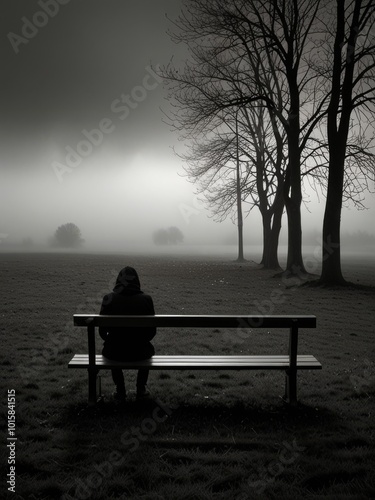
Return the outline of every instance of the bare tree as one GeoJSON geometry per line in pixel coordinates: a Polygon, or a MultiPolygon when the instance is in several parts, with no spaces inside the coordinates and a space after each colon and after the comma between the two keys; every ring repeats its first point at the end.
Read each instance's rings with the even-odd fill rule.
{"type": "Polygon", "coordinates": [[[321,112],[321,105],[316,105],[314,97],[314,88],[311,88],[308,61],[315,49],[310,40],[319,7],[320,1],[298,1],[290,0],[265,2],[249,1],[240,2],[236,10],[238,21],[245,31],[243,37],[247,36],[247,45],[248,57],[254,58],[254,52],[260,61],[264,60],[268,63],[259,62],[258,84],[256,88],[258,92],[254,94],[254,87],[249,87],[249,99],[264,102],[277,118],[284,129],[286,136],[288,161],[283,186],[284,198],[288,219],[288,253],[286,270],[287,274],[300,274],[305,272],[302,255],[302,237],[301,214],[302,193],[301,184],[301,163],[302,153],[310,138],[321,112]],[[279,92],[268,95],[270,78],[279,92]],[[248,11],[243,10],[244,5],[248,7],[248,11]]]}
{"type": "Polygon", "coordinates": [[[190,180],[199,184],[199,194],[206,199],[215,219],[222,222],[229,215],[238,226],[239,240],[238,260],[243,260],[242,221],[242,202],[247,206],[246,215],[255,207],[260,210],[263,224],[263,253],[261,263],[265,268],[279,269],[277,250],[283,210],[283,184],[285,168],[284,144],[286,139],[279,135],[276,142],[274,135],[279,129],[274,130],[274,125],[264,107],[245,107],[237,109],[233,116],[228,115],[226,119],[226,130],[216,133],[212,138],[194,141],[192,148],[184,157],[186,164],[185,170],[190,180]]]}
{"type": "Polygon", "coordinates": [[[288,161],[283,182],[283,194],[288,216],[288,248],[287,271],[294,274],[304,272],[302,253],[301,203],[302,199],[301,184],[301,152],[308,141],[320,114],[321,110],[315,103],[314,96],[305,91],[303,103],[300,98],[309,82],[308,70],[303,57],[319,4],[319,0],[297,2],[292,0],[261,2],[253,0],[236,0],[230,3],[220,0],[191,0],[186,10],[175,23],[179,31],[175,39],[189,43],[195,65],[187,65],[182,73],[171,67],[162,75],[175,84],[174,94],[178,111],[177,127],[187,135],[211,132],[223,122],[226,110],[252,105],[265,108],[274,119],[275,129],[282,128],[284,133],[277,131],[279,136],[286,135],[288,161]],[[310,113],[304,112],[304,123],[301,124],[301,106],[311,107],[310,113]]]}
{"type": "Polygon", "coordinates": [[[238,134],[234,137],[220,135],[220,139],[213,139],[209,142],[197,144],[194,156],[188,155],[185,170],[191,182],[199,183],[198,194],[208,205],[213,213],[214,220],[221,222],[229,216],[237,224],[238,234],[238,262],[244,261],[243,234],[243,211],[242,206],[244,189],[246,178],[243,169],[243,163],[240,158],[238,134]]]}
{"type": "Polygon", "coordinates": [[[277,125],[275,117],[271,115],[262,107],[248,107],[245,114],[246,118],[247,143],[250,148],[248,155],[249,159],[249,167],[253,172],[251,176],[255,183],[248,183],[247,189],[250,188],[250,192],[254,205],[258,206],[262,218],[263,234],[263,251],[261,263],[266,269],[279,269],[278,252],[278,247],[282,216],[285,204],[283,195],[285,174],[287,162],[284,152],[285,144],[285,136],[277,125]]]}
{"type": "MultiPolygon", "coordinates": [[[[251,0],[235,0],[229,3],[223,0],[190,0],[186,9],[175,24],[179,32],[175,39],[189,44],[194,64],[187,64],[182,72],[169,67],[163,76],[172,83],[177,112],[174,124],[177,129],[183,130],[187,138],[199,135],[214,135],[226,121],[226,117],[239,109],[264,108],[272,119],[276,144],[285,135],[287,145],[281,149],[287,162],[282,181],[283,195],[288,217],[288,243],[287,274],[305,274],[302,256],[302,229],[301,225],[302,177],[309,174],[313,184],[328,182],[327,206],[323,232],[323,270],[327,278],[330,273],[338,275],[338,256],[340,252],[339,227],[342,199],[346,196],[356,201],[367,181],[359,182],[354,172],[359,168],[366,179],[365,164],[368,169],[371,153],[351,143],[350,152],[346,151],[348,134],[355,110],[359,126],[358,113],[373,111],[374,53],[373,34],[374,0],[331,0],[324,2],[317,0],[273,0],[266,2],[251,0]],[[360,54],[354,53],[359,37],[363,48],[360,54]],[[327,150],[328,169],[324,169],[325,148],[327,150]],[[350,168],[344,178],[343,171],[345,163],[350,168]],[[322,129],[327,124],[327,132],[322,129]]],[[[261,188],[256,195],[262,196],[261,188]]]]}
{"type": "MultiPolygon", "coordinates": [[[[323,259],[320,283],[327,284],[345,284],[341,268],[340,222],[345,183],[345,165],[351,164],[346,159],[354,160],[352,156],[347,154],[349,129],[350,131],[351,121],[355,120],[360,130],[364,123],[372,122],[375,109],[375,31],[374,27],[375,13],[375,0],[336,0],[336,11],[334,17],[334,31],[332,35],[328,25],[326,31],[334,37],[333,49],[332,53],[328,55],[333,61],[329,77],[331,89],[327,117],[327,130],[329,157],[329,167],[327,196],[323,227],[323,259]]],[[[368,150],[368,141],[365,148],[359,148],[353,153],[359,157],[357,164],[361,168],[360,159],[365,156],[364,151],[368,150]]],[[[367,179],[368,170],[365,175],[367,179]]]]}
{"type": "MultiPolygon", "coordinates": [[[[197,1],[195,7],[203,10],[197,13],[193,8],[189,16],[182,15],[178,23],[180,32],[174,39],[191,42],[194,64],[185,66],[183,74],[171,65],[162,74],[171,83],[177,111],[172,125],[194,144],[185,158],[189,166],[186,170],[191,180],[201,180],[201,188],[219,219],[225,218],[235,205],[239,232],[239,259],[243,259],[242,244],[242,221],[241,210],[242,192],[252,199],[251,206],[256,206],[261,210],[264,230],[262,264],[266,267],[278,268],[277,249],[283,209],[282,190],[283,174],[280,167],[285,157],[283,150],[283,133],[278,130],[273,111],[268,119],[268,132],[273,129],[276,139],[272,139],[273,145],[269,148],[269,138],[263,138],[266,109],[263,103],[249,107],[247,89],[251,80],[255,86],[259,84],[259,79],[252,76],[258,72],[259,59],[247,61],[247,67],[242,64],[246,52],[252,54],[242,37],[233,43],[233,27],[228,30],[226,19],[216,19],[210,9],[223,2],[208,2],[208,9],[204,2],[197,1]],[[220,21],[224,27],[220,35],[226,39],[224,44],[210,43],[202,47],[201,37],[210,37],[211,25],[220,30],[220,21]],[[280,188],[273,189],[277,179],[280,188]],[[271,162],[276,170],[276,175],[270,166],[271,162]],[[244,164],[251,167],[244,170],[244,164]],[[231,177],[230,172],[237,172],[231,177]],[[194,40],[200,42],[193,45],[194,40]],[[201,136],[200,141],[195,138],[201,136]]],[[[281,94],[282,85],[278,83],[277,89],[272,81],[268,80],[267,84],[272,92],[281,94]]]]}

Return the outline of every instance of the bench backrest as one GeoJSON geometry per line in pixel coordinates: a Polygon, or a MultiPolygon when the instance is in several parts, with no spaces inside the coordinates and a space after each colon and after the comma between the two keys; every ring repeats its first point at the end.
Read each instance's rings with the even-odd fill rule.
{"type": "Polygon", "coordinates": [[[148,316],[124,315],[74,314],[74,326],[113,327],[179,327],[202,328],[286,328],[291,327],[316,328],[316,316],[308,315],[267,315],[263,316],[259,315],[160,315],[148,316]]]}
{"type": "Polygon", "coordinates": [[[87,327],[88,339],[89,362],[91,367],[95,367],[95,327],[159,327],[224,328],[290,328],[289,347],[289,372],[296,371],[297,357],[298,333],[298,327],[311,328],[316,328],[316,317],[311,315],[270,315],[266,316],[254,315],[166,315],[144,316],[131,316],[87,314],[74,314],[74,326],[87,327]]]}

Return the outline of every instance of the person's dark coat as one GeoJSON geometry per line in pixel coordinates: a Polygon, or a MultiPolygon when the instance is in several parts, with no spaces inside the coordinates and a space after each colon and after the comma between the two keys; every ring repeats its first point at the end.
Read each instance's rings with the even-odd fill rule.
{"type": "MultiPolygon", "coordinates": [[[[139,278],[135,269],[128,266],[121,270],[117,278],[115,286],[112,292],[104,296],[99,314],[106,315],[155,315],[152,297],[141,291],[139,278]]],[[[154,348],[150,341],[152,340],[156,333],[156,327],[114,328],[100,328],[99,333],[104,341],[103,355],[111,359],[125,360],[150,358],[155,352],[154,348]]]]}

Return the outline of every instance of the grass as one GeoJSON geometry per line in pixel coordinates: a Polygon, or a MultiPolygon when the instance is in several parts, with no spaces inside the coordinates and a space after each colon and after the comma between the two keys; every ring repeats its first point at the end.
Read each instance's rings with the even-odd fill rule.
{"type": "MultiPolygon", "coordinates": [[[[258,270],[250,263],[241,266],[230,262],[145,258],[124,260],[121,256],[71,255],[4,255],[0,256],[0,269],[6,279],[1,291],[2,314],[0,366],[4,389],[16,389],[16,493],[8,497],[39,500],[60,498],[121,499],[176,499],[331,498],[362,499],[375,497],[375,471],[373,411],[375,387],[374,380],[373,293],[369,290],[288,289],[268,272],[258,270]],[[108,397],[94,408],[87,407],[87,378],[84,372],[66,369],[73,352],[86,352],[86,333],[72,326],[72,313],[98,311],[102,295],[111,289],[113,273],[126,264],[134,265],[139,271],[145,290],[153,294],[157,313],[247,313],[260,306],[275,309],[269,313],[310,313],[318,316],[318,329],[301,331],[299,351],[316,355],[323,365],[322,372],[301,372],[298,379],[299,405],[293,410],[281,400],[284,382],[282,374],[267,372],[152,372],[150,376],[151,400],[140,404],[134,397],[135,373],[126,373],[126,379],[130,397],[125,406],[116,405],[109,396],[113,388],[108,372],[102,374],[102,391],[108,397]],[[268,302],[274,289],[281,290],[282,301],[276,304],[268,302]]],[[[221,353],[286,351],[287,337],[283,331],[255,332],[249,337],[228,336],[223,330],[205,332],[159,331],[154,343],[158,353],[221,353]]],[[[352,279],[367,282],[369,273],[358,274],[358,267],[347,265],[352,279]]],[[[6,405],[2,405],[2,427],[6,433],[6,405]]],[[[3,445],[1,461],[5,465],[8,451],[3,445]]]]}

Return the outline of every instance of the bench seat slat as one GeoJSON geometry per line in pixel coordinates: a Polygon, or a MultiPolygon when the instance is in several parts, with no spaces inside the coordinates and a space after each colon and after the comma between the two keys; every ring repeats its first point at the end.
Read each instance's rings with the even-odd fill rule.
{"type": "MultiPolygon", "coordinates": [[[[173,355],[169,356],[157,355],[150,360],[134,361],[113,361],[100,355],[96,355],[96,366],[101,369],[106,369],[122,367],[122,368],[135,369],[143,368],[154,369],[221,369],[225,368],[232,369],[287,369],[289,366],[289,355],[255,355],[229,356],[173,355]]],[[[297,355],[297,369],[321,369],[322,367],[319,361],[313,355],[297,355]]],[[[69,368],[89,368],[88,354],[76,354],[69,363],[69,368]]]]}

